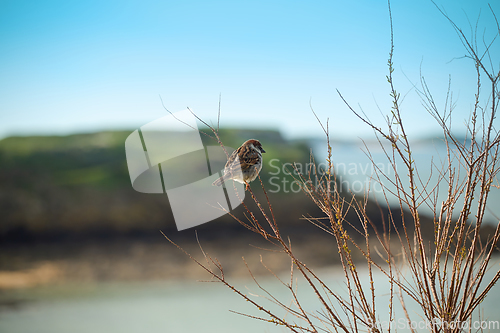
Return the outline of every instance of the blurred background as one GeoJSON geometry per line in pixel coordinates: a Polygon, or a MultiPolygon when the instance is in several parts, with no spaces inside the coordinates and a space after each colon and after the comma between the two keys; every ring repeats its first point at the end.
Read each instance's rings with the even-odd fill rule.
{"type": "MultiPolygon", "coordinates": [[[[292,238],[300,258],[342,288],[335,275],[336,247],[332,239],[302,219],[303,215],[321,216],[321,212],[301,193],[284,170],[293,162],[305,168],[311,157],[322,163],[326,156],[325,136],[311,108],[325,125],[328,118],[335,165],[344,193],[365,191],[373,170],[363,150],[362,138],[389,174],[391,169],[373,141],[373,132],[351,113],[337,92],[381,127],[392,105],[386,80],[390,40],[390,25],[387,2],[361,1],[318,1],[311,3],[297,1],[249,2],[213,1],[90,1],[77,3],[60,1],[2,1],[0,13],[0,331],[5,332],[253,332],[281,332],[276,327],[238,316],[228,310],[256,313],[222,285],[195,282],[210,277],[161,236],[159,229],[199,259],[201,255],[196,236],[206,251],[218,258],[242,290],[252,285],[242,256],[256,274],[274,284],[260,263],[260,257],[278,272],[288,270],[290,263],[281,254],[260,249],[269,245],[227,216],[186,231],[177,231],[166,195],[141,194],[132,189],[126,163],[124,141],[132,131],[160,117],[189,107],[203,120],[216,126],[219,107],[221,134],[225,144],[235,148],[251,137],[260,140],[267,151],[261,175],[284,232],[292,238]]],[[[475,71],[452,27],[436,6],[444,10],[465,33],[477,33],[485,41],[493,37],[497,28],[486,1],[436,1],[412,2],[396,0],[391,2],[394,31],[394,83],[403,97],[403,118],[424,175],[429,173],[430,162],[444,153],[439,126],[422,107],[415,88],[423,74],[439,106],[444,106],[449,82],[457,102],[452,126],[457,135],[463,135],[476,89],[475,71]]],[[[488,211],[489,222],[498,221],[498,206],[488,211]]],[[[492,191],[490,200],[498,203],[500,193],[492,191]]],[[[260,199],[264,198],[256,182],[252,185],[260,199]]],[[[489,4],[498,15],[500,7],[497,2],[489,4]]],[[[381,214],[372,202],[375,220],[381,214]]],[[[498,55],[499,47],[495,42],[491,52],[498,55]]],[[[244,218],[241,205],[234,214],[244,218]]],[[[217,144],[202,136],[205,144],[217,144]]]]}

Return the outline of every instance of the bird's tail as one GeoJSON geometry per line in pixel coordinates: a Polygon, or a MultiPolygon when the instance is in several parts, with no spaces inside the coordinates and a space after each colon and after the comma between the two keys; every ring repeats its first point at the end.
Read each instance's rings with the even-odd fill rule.
{"type": "Polygon", "coordinates": [[[214,186],[221,186],[225,180],[224,177],[221,177],[217,179],[211,184],[214,186]]]}

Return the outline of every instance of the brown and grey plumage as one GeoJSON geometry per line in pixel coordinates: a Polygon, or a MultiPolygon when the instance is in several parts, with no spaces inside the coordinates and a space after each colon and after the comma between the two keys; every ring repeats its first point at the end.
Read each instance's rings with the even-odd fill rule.
{"type": "Polygon", "coordinates": [[[261,143],[257,140],[251,139],[245,142],[236,150],[232,153],[227,162],[224,169],[224,175],[213,182],[213,185],[218,186],[222,185],[226,180],[231,179],[246,184],[246,188],[250,187],[248,183],[256,179],[262,167],[262,163],[263,159],[261,154],[266,152],[262,147],[261,143]]]}

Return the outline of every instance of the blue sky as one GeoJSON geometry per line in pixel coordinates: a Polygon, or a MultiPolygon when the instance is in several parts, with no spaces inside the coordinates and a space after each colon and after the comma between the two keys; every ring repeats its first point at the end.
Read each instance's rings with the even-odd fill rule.
{"type": "MultiPolygon", "coordinates": [[[[0,138],[11,135],[64,134],[111,129],[133,129],[167,114],[160,104],[160,95],[168,109],[174,112],[189,107],[206,121],[216,121],[220,93],[222,97],[222,126],[231,126],[280,129],[288,137],[320,135],[320,128],[310,110],[310,101],[321,120],[329,118],[332,135],[339,138],[369,137],[372,133],[349,112],[336,93],[338,88],[354,106],[360,105],[373,121],[384,125],[377,106],[386,114],[390,107],[386,80],[390,35],[387,5],[385,1],[160,1],[83,1],[1,1],[0,20],[0,138]]],[[[403,115],[410,134],[419,136],[438,131],[431,118],[421,107],[409,81],[418,82],[420,67],[438,101],[442,101],[451,73],[453,91],[458,98],[455,121],[458,131],[471,108],[475,78],[472,63],[466,59],[450,60],[465,54],[462,46],[451,26],[430,1],[393,0],[392,5],[395,34],[395,80],[400,93],[407,95],[403,105],[403,115]]],[[[435,0],[459,25],[468,31],[467,15],[473,22],[481,11],[481,29],[487,27],[491,33],[495,27],[486,1],[435,0]]],[[[495,1],[492,5],[500,17],[500,5],[495,1]]]]}

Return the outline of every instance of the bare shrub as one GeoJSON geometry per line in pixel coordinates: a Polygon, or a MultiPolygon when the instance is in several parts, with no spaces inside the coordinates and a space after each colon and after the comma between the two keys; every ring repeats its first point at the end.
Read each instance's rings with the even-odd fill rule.
{"type": "MultiPolygon", "coordinates": [[[[391,17],[391,46],[388,63],[387,81],[393,105],[383,127],[374,124],[362,113],[354,108],[339,94],[348,108],[358,116],[360,120],[373,129],[387,160],[393,168],[394,179],[387,177],[371,159],[376,172],[373,180],[382,184],[387,207],[390,195],[398,198],[400,216],[394,216],[390,209],[383,230],[373,224],[372,217],[367,213],[368,193],[363,197],[342,194],[337,186],[329,139],[328,122],[321,124],[328,143],[327,173],[316,173],[313,157],[311,168],[306,176],[299,174],[296,179],[302,184],[302,191],[324,212],[322,217],[303,216],[304,218],[332,236],[336,242],[346,288],[346,296],[335,292],[325,281],[294,254],[291,240],[281,234],[279,224],[261,180],[261,186],[267,200],[262,204],[250,190],[255,209],[244,203],[248,219],[244,220],[234,217],[243,226],[266,239],[272,247],[286,254],[290,261],[290,274],[286,281],[268,269],[289,292],[291,302],[276,297],[262,286],[249,270],[251,276],[269,303],[258,301],[238,289],[225,277],[222,265],[204,251],[204,263],[186,253],[216,280],[224,284],[262,312],[262,316],[249,316],[285,327],[293,332],[357,332],[362,331],[377,332],[394,330],[392,326],[384,327],[379,323],[380,313],[387,314],[389,323],[395,319],[397,303],[409,323],[415,316],[431,324],[425,328],[433,332],[462,332],[462,325],[450,325],[446,323],[465,323],[471,326],[473,315],[500,277],[500,269],[489,280],[485,277],[500,237],[500,220],[487,239],[482,239],[483,221],[490,191],[498,184],[500,135],[494,124],[500,98],[498,87],[500,72],[495,67],[498,56],[490,54],[491,46],[500,35],[500,27],[492,9],[489,14],[495,18],[497,32],[493,40],[480,46],[476,33],[469,37],[443,12],[444,16],[455,30],[476,70],[477,76],[477,92],[467,127],[466,140],[459,139],[451,130],[454,102],[449,93],[443,110],[438,108],[423,76],[417,89],[425,108],[441,127],[447,150],[447,161],[444,167],[434,167],[438,180],[420,178],[401,114],[401,100],[393,79],[393,54],[394,48],[391,17]],[[376,303],[374,270],[380,273],[388,279],[387,302],[381,309],[376,303]],[[423,204],[433,209],[433,238],[425,239],[419,209],[423,204]],[[305,282],[320,304],[319,311],[302,300],[297,291],[297,276],[305,282]],[[417,314],[407,311],[407,300],[415,303],[421,312],[417,314]],[[439,187],[447,189],[446,199],[438,200],[439,187]],[[365,263],[355,260],[353,253],[361,253],[365,263]],[[404,163],[404,170],[396,170],[397,160],[404,163]],[[356,220],[346,219],[349,213],[355,212],[356,220]],[[361,241],[353,233],[363,236],[361,241]]],[[[222,144],[217,134],[218,128],[211,128],[218,142],[222,144]]]]}

